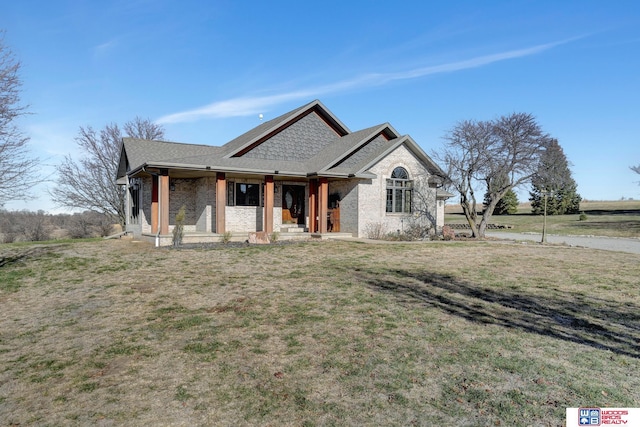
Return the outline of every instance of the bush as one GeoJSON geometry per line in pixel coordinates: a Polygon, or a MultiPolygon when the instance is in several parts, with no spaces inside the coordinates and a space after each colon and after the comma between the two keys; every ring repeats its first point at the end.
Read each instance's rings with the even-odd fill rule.
{"type": "Polygon", "coordinates": [[[33,212],[24,210],[12,212],[2,211],[2,218],[0,221],[0,231],[2,234],[2,239],[4,243],[9,243],[17,241],[42,241],[51,239],[53,227],[50,222],[50,216],[43,211],[33,212]]]}
{"type": "Polygon", "coordinates": [[[583,212],[581,212],[579,216],[579,221],[586,221],[588,219],[587,215],[583,212]]]}
{"type": "Polygon", "coordinates": [[[455,232],[450,226],[446,225],[444,225],[442,229],[442,233],[443,239],[447,241],[455,239],[455,232]]]}
{"type": "Polygon", "coordinates": [[[430,223],[426,224],[415,222],[411,222],[404,233],[406,236],[406,240],[420,240],[429,239],[433,232],[433,228],[430,223]]]}
{"type": "Polygon", "coordinates": [[[90,211],[80,213],[51,215],[43,211],[34,212],[25,210],[19,211],[10,211],[0,210],[0,240],[3,244],[18,241],[40,241],[63,237],[80,238],[85,238],[110,235],[113,231],[114,217],[107,215],[90,211]]]}
{"type": "Polygon", "coordinates": [[[228,231],[224,232],[221,238],[222,242],[222,243],[226,244],[230,242],[232,237],[232,232],[228,231]]]}
{"type": "Polygon", "coordinates": [[[59,220],[57,222],[68,231],[69,236],[72,238],[89,238],[98,236],[103,237],[110,235],[113,230],[113,217],[96,212],[86,211],[81,213],[76,213],[69,217],[65,223],[59,220]]]}
{"type": "Polygon", "coordinates": [[[184,224],[186,213],[186,205],[182,205],[175,217],[175,225],[172,232],[172,242],[174,247],[179,247],[182,243],[184,232],[184,224]]]}
{"type": "Polygon", "coordinates": [[[380,240],[384,239],[385,235],[387,234],[386,227],[383,223],[377,222],[379,223],[368,223],[365,227],[365,234],[367,238],[376,240],[380,240]]]}
{"type": "Polygon", "coordinates": [[[409,241],[414,240],[406,233],[401,233],[398,231],[394,232],[390,232],[385,235],[383,239],[383,240],[392,241],[409,241]]]}
{"type": "Polygon", "coordinates": [[[94,232],[92,224],[88,217],[81,214],[77,214],[72,216],[66,227],[70,237],[73,238],[87,238],[92,237],[94,232]]]}

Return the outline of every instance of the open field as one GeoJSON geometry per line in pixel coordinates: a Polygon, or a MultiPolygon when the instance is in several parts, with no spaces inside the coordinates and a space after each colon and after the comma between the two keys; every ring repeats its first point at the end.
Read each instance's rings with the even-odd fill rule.
{"type": "Polygon", "coordinates": [[[262,246],[223,246],[207,249],[160,250],[126,240],[35,245],[0,245],[0,418],[4,425],[95,425],[99,426],[198,425],[450,425],[563,426],[565,407],[591,406],[616,407],[638,406],[640,394],[640,256],[568,247],[480,242],[434,242],[411,244],[367,244],[351,242],[311,242],[262,246]]]}
{"type": "MultiPolygon", "coordinates": [[[[547,229],[550,234],[575,235],[590,235],[620,237],[640,237],[640,201],[630,201],[590,201],[581,203],[581,209],[587,216],[586,220],[580,222],[578,214],[570,215],[547,215],[547,229]]],[[[514,215],[492,216],[490,223],[510,226],[513,232],[542,232],[543,216],[531,214],[530,203],[519,205],[518,212],[514,215]]],[[[467,223],[459,205],[448,205],[446,208],[445,223],[451,224],[456,223],[467,223]]]]}

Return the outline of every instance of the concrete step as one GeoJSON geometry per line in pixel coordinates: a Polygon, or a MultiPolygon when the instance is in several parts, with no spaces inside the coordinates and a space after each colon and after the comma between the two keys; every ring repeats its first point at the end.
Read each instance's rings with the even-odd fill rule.
{"type": "Polygon", "coordinates": [[[306,228],[304,226],[300,225],[296,226],[292,226],[281,226],[281,232],[288,233],[292,233],[301,232],[299,233],[305,232],[306,228]]]}

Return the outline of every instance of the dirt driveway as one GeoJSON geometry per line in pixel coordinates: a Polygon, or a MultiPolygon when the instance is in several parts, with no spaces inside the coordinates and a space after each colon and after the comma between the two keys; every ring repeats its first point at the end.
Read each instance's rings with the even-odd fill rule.
{"type": "MultiPolygon", "coordinates": [[[[547,235],[547,242],[555,244],[566,244],[571,246],[584,247],[612,251],[616,251],[640,254],[640,239],[591,236],[575,236],[553,235],[547,235]]],[[[541,233],[521,233],[495,232],[491,231],[486,233],[487,237],[512,240],[523,240],[541,242],[541,233]]]]}

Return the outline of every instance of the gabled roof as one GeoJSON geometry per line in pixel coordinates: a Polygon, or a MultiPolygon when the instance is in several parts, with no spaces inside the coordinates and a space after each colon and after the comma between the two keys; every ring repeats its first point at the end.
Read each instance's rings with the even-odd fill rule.
{"type": "Polygon", "coordinates": [[[389,143],[384,145],[378,145],[375,150],[370,150],[367,157],[363,157],[357,164],[348,165],[349,168],[356,170],[355,176],[369,169],[401,145],[403,145],[411,152],[426,166],[430,173],[439,176],[445,176],[444,172],[418,145],[408,134],[399,138],[389,141],[389,143]]]}
{"type": "Polygon", "coordinates": [[[134,175],[145,168],[163,168],[188,171],[204,170],[258,174],[277,174],[291,176],[361,177],[370,178],[375,177],[368,169],[398,147],[403,144],[434,173],[443,174],[441,170],[408,135],[402,136],[388,123],[352,132],[319,101],[317,100],[261,124],[220,147],[160,141],[152,141],[124,137],[117,179],[128,175],[134,175]]]}
{"type": "Polygon", "coordinates": [[[309,169],[317,173],[325,172],[351,155],[370,140],[382,134],[386,135],[388,139],[397,137],[397,133],[388,125],[379,125],[349,134],[335,140],[332,144],[327,146],[315,156],[307,162],[309,169]]]}
{"type": "Polygon", "coordinates": [[[121,155],[119,163],[117,179],[125,176],[128,171],[135,170],[144,165],[165,161],[170,161],[174,162],[185,157],[214,155],[220,151],[221,147],[154,140],[149,140],[125,137],[122,141],[121,155]]]}
{"type": "Polygon", "coordinates": [[[238,156],[259,144],[309,114],[314,112],[324,119],[331,128],[335,131],[338,136],[343,136],[349,134],[349,129],[322,104],[318,99],[312,102],[259,125],[229,142],[222,147],[224,157],[234,157],[238,156]]]}

